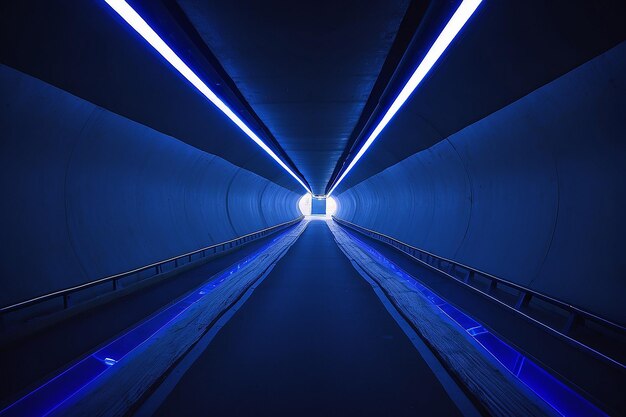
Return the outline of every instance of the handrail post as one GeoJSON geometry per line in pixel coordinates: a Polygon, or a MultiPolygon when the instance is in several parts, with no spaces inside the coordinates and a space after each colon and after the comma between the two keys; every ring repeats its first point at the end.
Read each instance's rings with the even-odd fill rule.
{"type": "Polygon", "coordinates": [[[576,311],[570,311],[567,321],[563,328],[562,332],[566,335],[570,333],[570,331],[584,320],[576,311]]]}
{"type": "Polygon", "coordinates": [[[463,281],[464,283],[469,284],[470,280],[473,280],[475,275],[475,271],[471,269],[467,271],[469,272],[468,273],[465,277],[463,281]]]}
{"type": "Polygon", "coordinates": [[[521,291],[515,306],[516,309],[519,310],[524,307],[528,305],[532,296],[532,294],[526,291],[521,291]]]}

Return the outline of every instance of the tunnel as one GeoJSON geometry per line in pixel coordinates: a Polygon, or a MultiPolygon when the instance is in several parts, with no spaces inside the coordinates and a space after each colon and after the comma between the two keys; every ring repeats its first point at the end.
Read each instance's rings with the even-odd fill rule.
{"type": "Polygon", "coordinates": [[[626,416],[626,5],[623,1],[371,0],[359,1],[35,0],[0,2],[0,160],[2,197],[0,201],[0,416],[626,416]]]}

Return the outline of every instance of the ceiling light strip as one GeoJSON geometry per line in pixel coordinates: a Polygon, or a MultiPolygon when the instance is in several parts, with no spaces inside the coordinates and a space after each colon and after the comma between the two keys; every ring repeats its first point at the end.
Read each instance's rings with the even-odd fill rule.
{"type": "Polygon", "coordinates": [[[330,196],[336,188],[352,169],[410,96],[443,54],[448,47],[477,9],[482,0],[464,0],[455,12],[410,78],[376,127],[346,169],[335,183],[328,194],[330,196]]]}
{"type": "Polygon", "coordinates": [[[161,55],[186,79],[245,133],[250,138],[270,156],[286,171],[302,185],[307,192],[311,192],[307,185],[253,132],[180,58],[127,2],[123,0],[106,0],[104,1],[161,55]]]}

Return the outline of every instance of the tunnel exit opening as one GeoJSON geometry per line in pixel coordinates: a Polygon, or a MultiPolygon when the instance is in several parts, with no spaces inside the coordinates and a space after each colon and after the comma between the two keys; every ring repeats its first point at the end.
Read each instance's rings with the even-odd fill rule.
{"type": "Polygon", "coordinates": [[[305,216],[317,216],[330,217],[336,213],[337,207],[337,203],[333,197],[313,197],[311,194],[307,193],[300,198],[298,202],[298,207],[301,213],[305,216]]]}

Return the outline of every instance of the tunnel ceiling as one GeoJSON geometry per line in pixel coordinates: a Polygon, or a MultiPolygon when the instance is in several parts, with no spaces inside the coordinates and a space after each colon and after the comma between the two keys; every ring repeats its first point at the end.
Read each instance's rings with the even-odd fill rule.
{"type": "MultiPolygon", "coordinates": [[[[213,2],[193,0],[174,0],[188,21],[219,61],[247,102],[306,179],[316,195],[325,193],[362,144],[434,41],[460,1],[367,1],[295,3],[277,0],[270,2],[213,2]],[[400,45],[398,29],[407,30],[407,16],[420,15],[404,45],[400,45]],[[416,4],[423,8],[420,14],[415,12],[416,4]]],[[[438,142],[509,104],[625,40],[625,28],[621,20],[623,6],[615,0],[556,2],[530,0],[525,2],[484,2],[448,51],[337,191],[341,191],[438,142]]]]}
{"type": "MultiPolygon", "coordinates": [[[[165,39],[291,167],[309,182],[314,193],[322,194],[358,149],[372,126],[366,123],[369,117],[374,123],[421,59],[459,1],[335,2],[218,2],[183,0],[131,1],[165,39]],[[416,4],[425,9],[407,36],[406,22],[416,4]],[[404,48],[398,49],[398,39],[405,36],[404,48]]],[[[530,0],[522,2],[484,1],[476,15],[339,188],[337,193],[436,143],[543,86],[626,39],[622,0],[553,2],[530,0]]],[[[295,191],[303,192],[299,185],[154,52],[103,1],[61,0],[36,0],[32,2],[0,2],[0,30],[2,63],[132,120],[225,159],[295,191]]]]}
{"type": "Polygon", "coordinates": [[[362,112],[387,56],[408,6],[409,0],[344,1],[298,2],[279,0],[264,2],[255,1],[221,2],[190,0],[176,0],[188,19],[230,76],[247,101],[265,124],[310,184],[312,191],[317,194],[323,193],[334,169],[362,112]]]}

